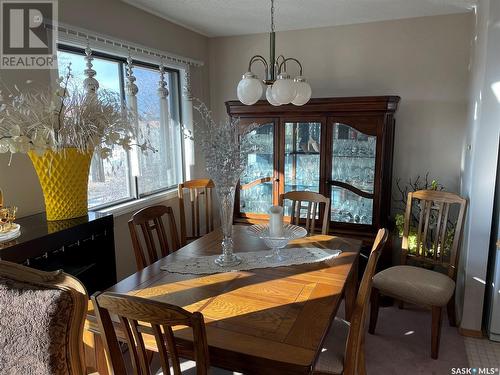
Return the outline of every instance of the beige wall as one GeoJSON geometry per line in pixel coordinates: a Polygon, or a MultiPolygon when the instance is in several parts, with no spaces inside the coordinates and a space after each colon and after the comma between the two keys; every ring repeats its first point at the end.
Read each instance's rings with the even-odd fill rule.
{"type": "MultiPolygon", "coordinates": [[[[429,17],[295,31],[279,32],[276,37],[277,53],[298,58],[303,63],[304,73],[312,87],[314,97],[370,95],[401,95],[401,102],[397,114],[394,165],[394,177],[406,178],[429,171],[431,176],[437,178],[450,190],[458,191],[462,143],[466,121],[468,73],[468,62],[473,18],[467,14],[429,17]]],[[[236,86],[252,55],[258,53],[268,55],[268,38],[266,34],[210,39],[210,90],[211,104],[218,117],[224,114],[224,101],[236,98],[236,86]]],[[[256,63],[255,70],[262,78],[263,70],[256,63]]]]}
{"type": "MultiPolygon", "coordinates": [[[[118,0],[59,0],[59,18],[60,22],[94,31],[102,34],[203,61],[207,64],[201,68],[192,68],[192,90],[194,95],[208,102],[208,38],[128,5],[118,0]]],[[[0,187],[4,190],[7,202],[20,206],[20,217],[44,211],[43,198],[39,184],[33,168],[26,155],[14,155],[11,167],[7,167],[9,156],[0,154],[0,187]]],[[[117,268],[119,280],[135,271],[135,263],[128,231],[126,223],[132,213],[127,213],[115,218],[115,233],[117,268]]],[[[12,71],[2,70],[0,74],[0,79],[9,85],[16,84],[21,85],[28,79],[33,79],[37,84],[46,85],[49,81],[49,73],[45,71],[12,71]]],[[[177,199],[164,202],[168,205],[178,206],[177,199]]]]}
{"type": "MultiPolygon", "coordinates": [[[[12,155],[12,160],[9,154],[0,154],[0,187],[3,190],[7,204],[15,204],[19,206],[19,216],[24,216],[43,211],[44,210],[43,197],[39,182],[29,158],[25,155],[19,154],[12,155]]],[[[0,70],[0,90],[5,91],[16,85],[22,90],[27,80],[32,80],[41,87],[48,85],[50,80],[48,72],[44,70],[0,70]]]]}

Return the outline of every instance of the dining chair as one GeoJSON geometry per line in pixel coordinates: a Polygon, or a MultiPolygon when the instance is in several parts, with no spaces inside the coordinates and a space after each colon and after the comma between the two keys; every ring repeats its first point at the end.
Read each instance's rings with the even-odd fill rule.
{"type": "Polygon", "coordinates": [[[442,314],[442,307],[447,306],[448,318],[451,326],[455,326],[455,285],[459,255],[458,251],[461,239],[467,204],[465,199],[454,193],[430,190],[421,190],[408,193],[404,222],[401,261],[402,265],[392,267],[382,271],[374,276],[374,286],[371,298],[371,308],[369,332],[374,335],[378,315],[379,301],[379,294],[387,295],[401,301],[401,308],[403,301],[430,308],[432,313],[431,340],[431,358],[438,359],[442,314]],[[455,225],[450,218],[450,209],[458,209],[455,225]],[[409,261],[428,268],[407,265],[409,261]],[[412,227],[411,221],[416,222],[416,227],[412,227]]]}
{"type": "Polygon", "coordinates": [[[313,235],[316,229],[316,219],[320,212],[320,204],[324,204],[324,208],[322,224],[321,234],[328,234],[329,226],[329,217],[330,199],[318,193],[306,191],[292,191],[280,195],[279,200],[279,205],[284,206],[284,200],[291,200],[290,213],[292,224],[299,225],[305,218],[305,228],[310,235],[313,235]],[[307,210],[304,217],[303,211],[307,208],[307,210]],[[306,206],[302,205],[306,202],[306,206]]]}
{"type": "Polygon", "coordinates": [[[366,375],[364,346],[365,340],[365,324],[373,278],[378,260],[388,238],[388,229],[380,229],[377,234],[372,247],[366,268],[361,281],[350,322],[344,320],[339,318],[335,318],[324,340],[321,352],[314,367],[313,374],[318,375],[336,374],[353,375],[366,375]]]}
{"type": "Polygon", "coordinates": [[[211,179],[197,179],[186,181],[178,185],[178,195],[180,211],[181,229],[181,245],[185,246],[188,241],[196,239],[214,230],[213,194],[214,184],[211,179]],[[190,233],[188,234],[185,209],[185,197],[186,191],[189,195],[189,203],[191,220],[190,221],[190,233]],[[204,221],[205,225],[205,232],[202,231],[200,208],[200,200],[205,209],[204,221]]]}
{"type": "Polygon", "coordinates": [[[128,222],[129,229],[134,250],[136,261],[137,270],[139,271],[158,260],[160,257],[164,257],[180,248],[176,223],[175,216],[171,207],[160,205],[157,205],[144,208],[136,212],[128,222]],[[169,229],[170,241],[168,239],[164,224],[164,218],[165,216],[169,229]],[[140,227],[145,246],[141,242],[138,227],[140,227]],[[159,245],[160,255],[157,250],[157,244],[159,245]],[[153,233],[156,232],[156,239],[153,233]]]}
{"type": "Polygon", "coordinates": [[[106,292],[102,293],[97,292],[91,297],[94,305],[110,368],[110,375],[116,374],[121,375],[127,374],[126,368],[115,327],[118,320],[121,331],[125,336],[131,358],[133,373],[137,375],[147,375],[157,373],[150,368],[146,347],[155,345],[158,352],[161,368],[164,375],[171,374],[171,368],[175,375],[181,375],[181,358],[178,353],[182,348],[174,335],[174,327],[187,327],[192,330],[193,344],[193,355],[196,366],[196,375],[217,374],[233,374],[224,370],[210,367],[206,330],[203,315],[199,312],[192,313],[180,307],[161,302],[138,297],[115,293],[106,292]]]}
{"type": "Polygon", "coordinates": [[[0,261],[0,309],[1,313],[0,328],[0,374],[25,374],[82,375],[86,373],[84,360],[83,331],[88,298],[85,288],[77,279],[60,271],[45,272],[5,261],[0,261]]]}

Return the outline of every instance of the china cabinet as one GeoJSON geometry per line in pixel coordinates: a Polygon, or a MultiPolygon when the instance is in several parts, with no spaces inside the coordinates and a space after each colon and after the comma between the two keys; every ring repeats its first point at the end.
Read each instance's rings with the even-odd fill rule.
{"type": "Polygon", "coordinates": [[[236,222],[256,223],[267,219],[267,211],[272,204],[277,204],[280,194],[296,190],[318,192],[331,198],[330,215],[330,229],[332,233],[372,240],[378,228],[387,226],[390,213],[393,148],[395,122],[394,115],[400,98],[396,96],[376,96],[378,97],[317,98],[300,107],[292,105],[273,106],[265,101],[260,101],[250,107],[237,101],[225,102],[229,116],[240,118],[240,124],[244,126],[256,123],[261,125],[245,136],[247,141],[254,145],[253,152],[248,156],[247,165],[240,181],[235,207],[236,222]]]}

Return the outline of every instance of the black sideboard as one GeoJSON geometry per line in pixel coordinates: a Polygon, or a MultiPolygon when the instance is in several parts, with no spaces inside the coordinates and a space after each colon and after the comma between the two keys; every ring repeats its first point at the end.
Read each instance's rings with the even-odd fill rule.
{"type": "Polygon", "coordinates": [[[0,243],[0,260],[4,260],[22,264],[41,270],[50,271],[61,269],[82,281],[90,295],[98,290],[104,290],[117,283],[114,244],[114,223],[112,215],[105,215],[90,211],[87,216],[63,221],[47,221],[45,213],[38,214],[18,219],[16,223],[21,225],[21,236],[6,243],[0,243]]]}

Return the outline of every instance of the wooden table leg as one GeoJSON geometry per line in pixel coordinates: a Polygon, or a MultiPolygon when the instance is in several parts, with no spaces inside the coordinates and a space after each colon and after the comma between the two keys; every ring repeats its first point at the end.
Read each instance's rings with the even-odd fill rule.
{"type": "Polygon", "coordinates": [[[348,280],[346,284],[345,291],[345,316],[347,321],[350,321],[354,308],[357,293],[358,273],[358,257],[353,264],[348,280]]]}

